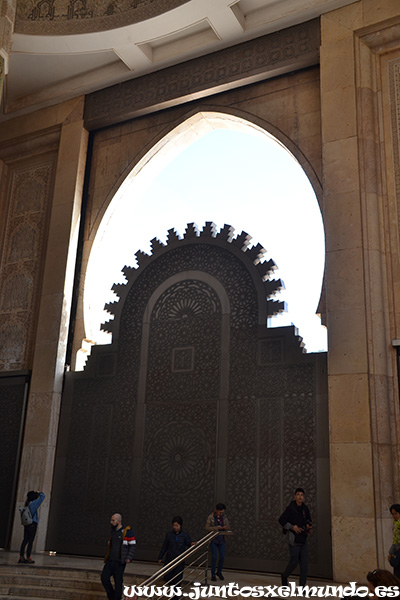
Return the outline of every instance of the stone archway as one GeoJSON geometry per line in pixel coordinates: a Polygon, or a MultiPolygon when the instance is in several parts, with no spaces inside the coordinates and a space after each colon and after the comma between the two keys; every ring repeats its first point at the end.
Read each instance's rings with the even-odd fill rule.
{"type": "MultiPolygon", "coordinates": [[[[92,340],[96,343],[107,343],[111,340],[94,333],[99,330],[100,323],[107,318],[102,310],[112,285],[119,274],[119,265],[123,265],[132,254],[133,248],[129,253],[123,249],[123,239],[131,240],[154,220],[154,214],[146,212],[146,207],[142,207],[137,199],[164,168],[181,152],[205,134],[216,129],[240,132],[262,140],[271,140],[277,148],[276,152],[287,156],[289,161],[299,164],[298,170],[303,172],[320,199],[321,187],[314,169],[297,146],[275,126],[260,119],[247,120],[243,112],[230,108],[226,113],[211,107],[205,107],[201,110],[192,110],[167,130],[162,130],[149,146],[144,146],[135,160],[128,165],[115,183],[107,196],[99,206],[92,223],[90,235],[85,244],[85,255],[89,256],[88,262],[83,264],[84,293],[80,297],[80,305],[84,315],[84,322],[78,322],[73,350],[79,350],[83,338],[92,340]],[[121,228],[126,227],[128,222],[134,225],[121,235],[121,228]],[[119,214],[119,225],[113,225],[118,219],[119,214]],[[111,260],[114,270],[111,274],[111,260]],[[98,277],[100,270],[102,275],[98,277]]],[[[260,206],[257,211],[253,209],[255,223],[261,221],[260,206]]],[[[178,215],[168,213],[168,219],[178,219],[178,215]]],[[[212,217],[206,213],[200,221],[212,217]]],[[[282,237],[284,238],[285,226],[281,225],[282,237]]],[[[317,203],[314,199],[315,212],[319,212],[317,203]]],[[[190,206],[190,189],[187,200],[190,206]]],[[[246,200],[251,206],[251,197],[246,200]]],[[[250,215],[253,210],[246,210],[250,215]]],[[[251,223],[246,225],[251,230],[251,223]]],[[[188,218],[195,218],[191,214],[188,218]]]]}

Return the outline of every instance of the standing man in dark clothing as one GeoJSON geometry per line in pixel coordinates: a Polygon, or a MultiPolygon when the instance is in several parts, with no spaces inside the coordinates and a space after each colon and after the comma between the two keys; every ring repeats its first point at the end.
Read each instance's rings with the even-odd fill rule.
{"type": "Polygon", "coordinates": [[[123,588],[123,575],[126,564],[131,562],[134,556],[136,541],[132,530],[130,526],[122,527],[122,516],[117,513],[112,515],[111,520],[111,534],[108,543],[107,552],[104,561],[105,562],[101,576],[101,580],[107,594],[108,600],[121,600],[123,588]],[[114,579],[115,591],[111,582],[111,575],[114,579]]]}
{"type": "MultiPolygon", "coordinates": [[[[158,557],[158,562],[161,564],[165,556],[165,564],[167,564],[180,555],[191,546],[191,539],[188,533],[184,532],[182,528],[183,524],[183,520],[181,516],[175,516],[172,520],[172,530],[166,534],[163,544],[158,557]]],[[[182,580],[184,567],[185,566],[184,561],[164,575],[164,580],[172,586],[173,585],[178,586],[182,580]]]]}
{"type": "Polygon", "coordinates": [[[306,582],[308,566],[308,554],[307,537],[312,527],[312,522],[310,512],[308,508],[304,503],[305,491],[301,488],[297,488],[295,492],[294,499],[279,518],[279,522],[286,533],[289,545],[290,559],[285,571],[281,574],[282,585],[288,585],[288,577],[294,570],[299,562],[300,564],[300,585],[304,586],[306,582]]]}
{"type": "Polygon", "coordinates": [[[212,558],[211,567],[211,580],[216,582],[216,574],[223,581],[225,576],[221,575],[225,557],[225,537],[222,533],[225,531],[230,530],[230,525],[227,517],[225,514],[226,506],[222,503],[218,503],[216,506],[215,512],[210,514],[207,519],[206,528],[207,533],[214,531],[221,531],[221,534],[216,537],[211,541],[210,546],[212,558]],[[217,565],[217,554],[219,554],[218,568],[217,565]]]}

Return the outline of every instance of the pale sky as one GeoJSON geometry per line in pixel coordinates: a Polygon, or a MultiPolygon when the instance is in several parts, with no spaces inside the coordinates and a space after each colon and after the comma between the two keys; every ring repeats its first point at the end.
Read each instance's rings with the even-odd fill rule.
{"type": "Polygon", "coordinates": [[[100,323],[111,318],[103,310],[104,304],[114,298],[111,289],[113,283],[125,281],[121,271],[124,265],[136,266],[135,252],[140,249],[150,254],[150,240],[156,236],[165,243],[168,229],[173,228],[182,236],[188,223],[195,222],[201,230],[206,221],[213,221],[219,229],[226,224],[233,225],[236,235],[244,230],[253,237],[250,245],[260,243],[266,249],[265,260],[272,258],[279,268],[272,277],[284,280],[286,288],[277,298],[287,301],[288,313],[270,319],[269,326],[296,325],[304,341],[308,352],[327,351],[326,330],[315,313],[320,296],[324,266],[325,245],[322,219],[314,192],[302,168],[286,149],[266,135],[251,135],[244,132],[225,129],[215,129],[199,138],[182,152],[175,152],[175,158],[158,174],[142,180],[153,159],[125,185],[124,192],[114,203],[113,210],[109,212],[107,226],[102,234],[98,236],[96,253],[91,256],[85,288],[85,323],[88,337],[98,343],[111,343],[110,336],[99,331],[100,323]]]}

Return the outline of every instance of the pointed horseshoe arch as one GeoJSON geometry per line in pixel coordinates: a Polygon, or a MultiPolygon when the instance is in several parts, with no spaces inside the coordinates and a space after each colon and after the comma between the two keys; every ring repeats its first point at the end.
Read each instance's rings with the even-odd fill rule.
{"type": "MultiPolygon", "coordinates": [[[[321,190],[319,181],[314,171],[298,148],[279,131],[270,125],[253,118],[253,122],[244,118],[245,115],[230,114],[208,108],[188,115],[186,119],[158,136],[151,148],[144,148],[135,160],[135,165],[130,164],[120,178],[99,213],[92,229],[91,249],[85,277],[83,308],[85,327],[85,336],[97,343],[109,343],[108,334],[100,332],[100,326],[106,317],[103,311],[104,301],[111,298],[109,290],[117,278],[117,273],[126,260],[127,254],[132,256],[134,248],[118,254],[118,250],[124,243],[124,238],[129,238],[134,236],[120,236],[118,231],[118,243],[109,242],[117,214],[121,214],[140,197],[157,175],[184,149],[209,132],[218,129],[227,129],[252,135],[256,138],[274,140],[278,148],[297,162],[306,173],[318,197],[321,190]],[[114,266],[107,267],[111,253],[114,266]],[[97,274],[100,268],[102,274],[101,281],[97,274]],[[275,133],[267,132],[267,127],[275,133]]],[[[139,221],[136,213],[132,218],[135,224],[140,222],[139,230],[142,229],[143,209],[138,209],[139,221]]]]}

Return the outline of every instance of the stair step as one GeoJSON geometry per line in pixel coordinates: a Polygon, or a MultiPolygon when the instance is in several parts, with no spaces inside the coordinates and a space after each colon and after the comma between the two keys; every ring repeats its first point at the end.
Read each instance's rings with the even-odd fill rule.
{"type": "MultiPolygon", "coordinates": [[[[17,596],[4,595],[0,595],[0,600],[26,600],[26,595],[25,597],[17,596]]],[[[42,600],[42,598],[40,597],[36,597],[31,596],[30,595],[29,600],[42,600]]],[[[104,600],[104,594],[102,599],[103,600],[104,600]]]]}
{"type": "Polygon", "coordinates": [[[90,571],[90,570],[71,569],[56,567],[46,567],[31,565],[0,565],[0,577],[4,574],[16,574],[25,576],[25,575],[30,574],[39,575],[44,577],[48,576],[72,579],[85,579],[89,580],[98,578],[100,571],[94,570],[90,571]]]}
{"type": "Polygon", "coordinates": [[[100,580],[100,575],[97,576],[96,580],[91,580],[79,579],[75,577],[69,579],[65,578],[46,577],[42,575],[26,575],[0,574],[1,585],[18,586],[29,586],[50,587],[54,588],[56,587],[80,589],[99,591],[104,590],[100,580]]]}
{"type": "MultiPolygon", "coordinates": [[[[25,578],[30,577],[47,579],[46,578],[61,580],[84,582],[88,583],[98,581],[100,580],[101,571],[95,571],[91,573],[83,571],[78,572],[74,571],[69,572],[56,570],[47,569],[43,570],[38,568],[31,567],[22,571],[12,568],[3,570],[0,566],[0,581],[3,581],[5,577],[18,577],[25,578]]],[[[129,573],[125,573],[124,577],[124,581],[128,581],[132,584],[139,584],[147,577],[129,573]]]]}
{"type": "MultiPolygon", "coordinates": [[[[0,599],[15,600],[36,600],[41,599],[64,600],[104,600],[105,594],[100,578],[101,570],[84,570],[55,567],[45,567],[30,565],[20,565],[0,565],[0,599]]],[[[124,577],[124,584],[129,586],[143,581],[145,576],[126,573],[124,577]]]]}
{"type": "MultiPolygon", "coordinates": [[[[35,577],[45,577],[86,580],[99,580],[101,569],[97,570],[74,569],[58,567],[52,567],[26,566],[0,565],[0,578],[4,575],[32,575],[35,577]]],[[[132,583],[143,581],[148,577],[144,575],[137,575],[134,573],[124,573],[124,579],[133,581],[132,583]]]]}
{"type": "Polygon", "coordinates": [[[96,600],[100,599],[104,600],[104,589],[101,591],[97,591],[73,589],[68,589],[59,587],[53,588],[37,586],[31,586],[27,587],[15,585],[7,588],[2,585],[0,589],[2,594],[7,598],[23,597],[24,599],[28,598],[31,600],[32,596],[40,598],[45,598],[55,600],[96,600]]]}

